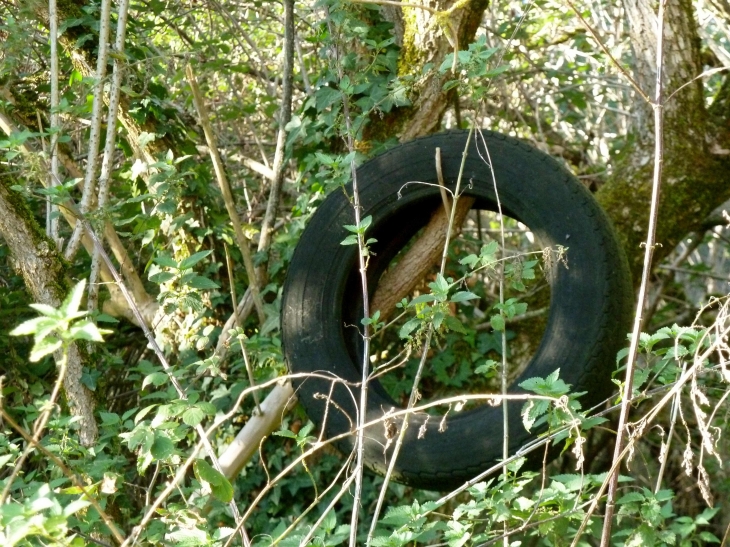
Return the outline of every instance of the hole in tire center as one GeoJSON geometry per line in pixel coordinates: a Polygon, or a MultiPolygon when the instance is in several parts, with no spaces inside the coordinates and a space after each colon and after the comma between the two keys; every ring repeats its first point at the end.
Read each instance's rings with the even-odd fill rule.
{"type": "MultiPolygon", "coordinates": [[[[401,407],[407,405],[420,359],[428,321],[442,315],[440,328],[434,330],[419,386],[420,404],[465,394],[500,393],[502,332],[494,329],[491,318],[499,315],[500,257],[504,257],[505,273],[504,294],[506,321],[508,379],[510,383],[523,372],[539,345],[545,331],[550,303],[550,288],[544,272],[551,260],[529,228],[514,218],[504,216],[505,250],[502,254],[499,215],[494,211],[471,209],[463,223],[461,233],[451,239],[443,278],[451,285],[446,302],[417,304],[394,310],[385,318],[386,328],[378,328],[371,337],[370,362],[372,377],[376,377],[382,389],[401,407]],[[412,325],[418,323],[411,332],[411,342],[398,336],[406,324],[412,325]],[[479,297],[459,302],[451,301],[458,292],[471,293],[479,297]],[[467,332],[459,332],[458,324],[467,332]]],[[[406,296],[409,303],[414,299],[432,293],[439,276],[442,247],[437,262],[406,296]]],[[[379,284],[387,281],[422,234],[421,228],[392,258],[371,295],[377,306],[379,284]]],[[[449,409],[449,405],[440,405],[426,410],[432,415],[444,415],[449,409]]],[[[487,401],[467,402],[463,408],[473,408],[487,401]]],[[[377,310],[371,306],[371,314],[377,310]]]]}

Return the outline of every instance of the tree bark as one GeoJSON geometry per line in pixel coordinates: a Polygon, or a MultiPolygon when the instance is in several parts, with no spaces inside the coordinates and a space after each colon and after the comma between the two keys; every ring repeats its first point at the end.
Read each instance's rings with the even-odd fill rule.
{"type": "MultiPolygon", "coordinates": [[[[31,212],[20,195],[10,190],[10,174],[0,165],[0,234],[9,247],[14,267],[22,276],[26,286],[35,301],[58,308],[70,289],[65,278],[65,268],[54,244],[35,221],[31,212]]],[[[98,430],[93,416],[94,406],[91,394],[81,382],[83,367],[90,366],[87,354],[74,342],[69,348],[66,377],[63,385],[66,398],[72,415],[80,417],[79,428],[79,440],[83,446],[92,446],[98,438],[98,430]]],[[[57,363],[62,355],[57,351],[53,356],[57,363]]]]}
{"type": "Polygon", "coordinates": [[[399,76],[412,75],[419,79],[425,65],[430,63],[433,67],[416,89],[412,106],[397,108],[381,119],[374,117],[366,130],[364,138],[397,135],[402,143],[439,130],[442,118],[449,105],[449,98],[442,88],[448,78],[440,74],[437,69],[448,54],[460,49],[465,49],[473,41],[489,0],[418,0],[409,3],[408,7],[387,6],[383,11],[384,17],[394,25],[395,37],[401,48],[399,64],[399,76]],[[437,16],[433,10],[440,12],[437,16]]]}
{"type": "MultiPolygon", "coordinates": [[[[664,32],[665,47],[664,78],[665,92],[664,121],[664,177],[657,229],[657,246],[654,263],[658,264],[690,232],[700,229],[705,218],[718,206],[730,198],[730,165],[728,153],[728,102],[726,98],[711,109],[712,118],[706,109],[701,80],[691,81],[703,71],[699,48],[700,42],[691,0],[669,0],[666,6],[664,32]]],[[[630,151],[622,155],[611,178],[598,192],[597,197],[613,221],[628,256],[634,279],[637,284],[642,266],[642,243],[646,236],[651,188],[653,149],[653,107],[638,99],[635,108],[637,116],[633,134],[635,141],[630,151]]],[[[654,3],[649,0],[624,0],[635,61],[634,66],[635,78],[644,92],[652,97],[656,76],[656,19],[654,3]]],[[[724,88],[726,96],[728,84],[724,88]]]]}

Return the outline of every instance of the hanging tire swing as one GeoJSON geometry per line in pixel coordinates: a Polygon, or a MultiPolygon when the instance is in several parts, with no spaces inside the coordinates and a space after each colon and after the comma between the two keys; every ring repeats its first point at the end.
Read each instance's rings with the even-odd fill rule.
{"type": "MultiPolygon", "coordinates": [[[[580,400],[584,409],[610,396],[616,352],[623,346],[631,314],[632,291],[627,263],[607,216],[584,186],[554,159],[519,140],[483,130],[482,137],[471,139],[462,177],[464,194],[475,198],[474,209],[497,211],[492,174],[483,158],[488,147],[503,212],[527,226],[542,247],[567,246],[567,267],[552,268],[547,276],[551,296],[545,331],[539,347],[513,386],[531,377],[546,377],[559,367],[560,377],[576,392],[587,392],[580,400]]],[[[283,295],[281,318],[284,354],[292,373],[312,373],[313,377],[294,380],[299,400],[312,420],[324,428],[327,438],[351,432],[356,424],[363,342],[353,325],[360,325],[362,299],[356,246],[340,245],[350,233],[342,226],[354,224],[353,206],[343,191],[334,191],[318,208],[303,233],[290,263],[283,295]]],[[[367,237],[376,239],[368,267],[369,290],[374,293],[377,282],[393,258],[423,226],[441,201],[434,161],[435,148],[440,148],[442,172],[447,186],[454,190],[468,136],[464,130],[425,137],[403,144],[365,163],[356,170],[363,217],[373,216],[367,237]],[[403,188],[411,180],[432,184],[411,184],[403,188]]],[[[411,413],[403,445],[397,459],[393,479],[417,487],[435,490],[451,490],[498,462],[502,456],[503,423],[501,406],[484,405],[472,410],[429,421],[426,413],[411,413]]],[[[364,452],[366,465],[380,474],[386,469],[392,448],[385,450],[390,435],[381,424],[366,429],[364,452]]],[[[366,421],[381,419],[387,410],[400,407],[375,379],[369,383],[366,421]]],[[[524,429],[520,413],[522,402],[515,401],[509,407],[509,438],[511,455],[535,435],[524,429]]],[[[343,452],[353,448],[356,436],[347,434],[336,444],[343,452]]]]}

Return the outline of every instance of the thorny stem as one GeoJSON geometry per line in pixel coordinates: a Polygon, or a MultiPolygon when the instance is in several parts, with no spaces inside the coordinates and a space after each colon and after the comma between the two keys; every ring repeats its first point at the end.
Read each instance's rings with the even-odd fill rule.
{"type": "MultiPolygon", "coordinates": [[[[664,0],[660,0],[657,17],[656,79],[655,85],[654,116],[655,147],[654,170],[648,230],[645,246],[644,263],[626,369],[625,382],[614,453],[614,461],[620,461],[633,389],[633,375],[641,329],[643,308],[645,304],[655,242],[660,188],[662,175],[663,157],[663,77],[662,73],[663,55],[664,0]]],[[[612,524],[615,508],[615,503],[618,484],[618,466],[617,465],[610,475],[600,547],[608,547],[610,543],[612,524]]]]}
{"type": "MultiPolygon", "coordinates": [[[[413,407],[420,397],[418,390],[420,379],[426,362],[431,340],[433,333],[433,323],[430,323],[423,345],[422,354],[413,382],[412,389],[400,429],[381,488],[366,542],[368,546],[372,540],[388,486],[403,442],[408,425],[408,420],[413,407]]],[[[468,134],[453,195],[449,219],[440,268],[440,275],[444,275],[448,254],[448,249],[452,233],[462,179],[469,147],[474,131],[473,126],[468,134]]]]}

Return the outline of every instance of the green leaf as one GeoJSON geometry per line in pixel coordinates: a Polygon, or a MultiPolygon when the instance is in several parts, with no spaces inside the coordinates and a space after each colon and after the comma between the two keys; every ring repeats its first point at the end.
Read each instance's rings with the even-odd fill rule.
{"type": "Polygon", "coordinates": [[[227,504],[233,497],[233,489],[229,481],[219,472],[211,466],[204,460],[199,459],[194,462],[194,472],[199,481],[208,483],[215,498],[227,504]]]}
{"type": "Polygon", "coordinates": [[[460,82],[459,80],[449,80],[444,83],[442,90],[445,92],[450,90],[459,86],[460,82]]]}
{"type": "Polygon", "coordinates": [[[274,435],[287,438],[296,439],[298,438],[296,434],[293,432],[289,430],[281,430],[273,433],[274,435]]]}
{"type": "Polygon", "coordinates": [[[57,322],[46,317],[35,317],[37,318],[30,319],[22,323],[10,332],[10,335],[15,336],[19,336],[35,334],[41,326],[49,324],[55,325],[57,322]]]}
{"type": "Polygon", "coordinates": [[[186,283],[190,287],[201,290],[212,290],[220,288],[220,285],[215,282],[214,281],[202,276],[194,276],[190,281],[186,283]]]}
{"type": "Polygon", "coordinates": [[[458,332],[464,334],[468,334],[462,323],[456,317],[449,315],[445,315],[443,321],[444,325],[451,331],[458,332]]]}
{"type": "Polygon", "coordinates": [[[103,342],[102,332],[107,333],[111,331],[97,329],[99,328],[91,321],[83,321],[76,324],[68,330],[72,339],[77,340],[77,339],[98,342],[103,342]]]}
{"type": "Polygon", "coordinates": [[[501,65],[484,73],[484,77],[488,78],[496,76],[504,72],[510,68],[509,65],[501,65]]]}
{"type": "Polygon", "coordinates": [[[416,297],[409,303],[409,307],[415,306],[421,304],[428,303],[432,302],[436,300],[436,296],[432,294],[423,294],[425,295],[420,295],[416,297]]]}
{"type": "Polygon", "coordinates": [[[103,313],[100,314],[96,316],[96,322],[110,323],[114,324],[119,323],[119,320],[118,320],[110,315],[103,313]]]}
{"type": "Polygon", "coordinates": [[[215,405],[209,402],[201,402],[197,403],[197,407],[201,409],[206,415],[211,416],[215,416],[217,409],[215,405]]]}
{"type": "Polygon", "coordinates": [[[640,502],[645,502],[645,497],[642,493],[638,492],[631,492],[626,494],[617,500],[616,503],[618,505],[629,503],[640,502]]]}
{"type": "Polygon", "coordinates": [[[167,373],[161,371],[157,371],[147,375],[143,380],[142,389],[144,389],[148,384],[152,384],[154,386],[158,386],[164,383],[169,380],[167,373]]]}
{"type": "Polygon", "coordinates": [[[163,272],[158,272],[149,276],[149,280],[154,283],[160,284],[171,280],[175,278],[177,275],[170,272],[162,271],[163,272]]]}
{"type": "Polygon", "coordinates": [[[415,329],[420,325],[420,320],[417,318],[413,318],[404,324],[399,331],[399,338],[407,338],[411,333],[415,329]]]}
{"type": "Polygon", "coordinates": [[[65,315],[57,309],[49,305],[38,303],[34,303],[29,306],[44,315],[50,318],[57,319],[61,319],[65,315]]]}
{"type": "Polygon", "coordinates": [[[193,406],[185,411],[182,415],[182,419],[184,423],[192,427],[197,426],[205,417],[206,413],[202,409],[197,406],[193,406]]]}
{"type": "Polygon", "coordinates": [[[84,499],[75,499],[70,502],[63,507],[63,516],[67,517],[74,514],[82,509],[91,505],[91,502],[84,499]]]}
{"type": "Polygon", "coordinates": [[[86,285],[86,279],[82,279],[79,283],[76,284],[67,298],[62,305],[61,308],[65,313],[67,315],[76,313],[80,307],[84,292],[84,289],[86,285]]]}
{"type": "Polygon", "coordinates": [[[437,276],[436,281],[432,283],[429,283],[429,287],[431,287],[435,292],[444,294],[448,292],[450,286],[449,282],[445,279],[443,275],[439,273],[437,276]]]}
{"type": "Polygon", "coordinates": [[[356,234],[350,234],[339,244],[344,245],[357,245],[358,243],[358,235],[356,234]]]}
{"type": "Polygon", "coordinates": [[[523,425],[527,431],[530,431],[536,420],[548,410],[549,406],[549,401],[543,400],[528,400],[523,407],[522,411],[523,425]]]}
{"type": "Polygon", "coordinates": [[[472,267],[479,261],[479,256],[478,258],[474,253],[463,258],[459,261],[460,264],[465,265],[472,267]]]}
{"type": "Polygon", "coordinates": [[[62,341],[54,337],[46,337],[37,342],[32,349],[29,358],[30,362],[36,362],[38,361],[47,355],[51,354],[61,347],[62,341]]]}
{"type": "Polygon", "coordinates": [[[112,425],[120,423],[120,419],[119,414],[100,411],[99,414],[103,425],[112,425]]]}
{"type": "Polygon", "coordinates": [[[486,361],[483,365],[478,366],[474,371],[477,374],[488,374],[496,370],[498,363],[492,359],[486,361]]]}
{"type": "Polygon", "coordinates": [[[174,452],[174,444],[168,437],[161,433],[156,432],[152,446],[150,450],[153,457],[159,460],[164,460],[171,456],[174,452]]]}
{"type": "Polygon", "coordinates": [[[159,265],[165,267],[173,268],[174,269],[178,269],[178,263],[170,257],[165,255],[160,255],[154,259],[154,262],[159,265]]]}
{"type": "Polygon", "coordinates": [[[484,258],[487,257],[493,257],[496,253],[498,249],[498,245],[497,241],[492,241],[481,248],[480,253],[480,257],[484,258]]]}
{"type": "Polygon", "coordinates": [[[467,291],[459,291],[454,294],[451,298],[451,302],[458,303],[467,301],[475,299],[479,299],[479,296],[471,292],[467,291]]]}
{"type": "Polygon", "coordinates": [[[501,332],[505,330],[505,321],[502,315],[495,315],[490,318],[490,322],[493,329],[497,331],[501,332]]]}
{"type": "Polygon", "coordinates": [[[212,253],[212,250],[207,250],[198,252],[182,260],[179,265],[179,269],[183,270],[191,268],[196,264],[212,253]]]}
{"type": "Polygon", "coordinates": [[[360,233],[364,233],[370,226],[372,222],[372,217],[373,216],[369,215],[368,216],[362,219],[361,220],[359,228],[360,233]]]}

